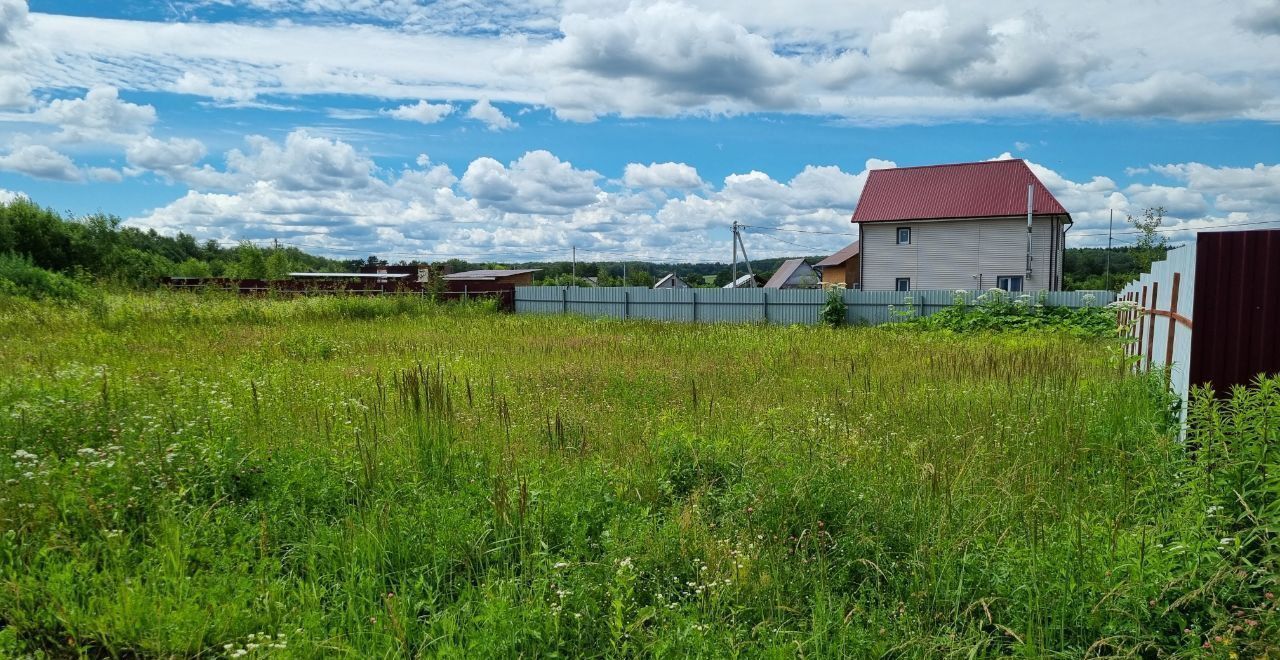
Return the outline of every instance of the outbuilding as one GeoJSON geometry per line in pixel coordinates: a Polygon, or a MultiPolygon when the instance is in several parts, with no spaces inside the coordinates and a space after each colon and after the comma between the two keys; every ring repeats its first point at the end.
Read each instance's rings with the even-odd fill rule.
{"type": "Polygon", "coordinates": [[[823,285],[842,285],[851,289],[860,288],[860,241],[855,241],[849,245],[816,264],[815,267],[820,271],[823,285]]]}
{"type": "Polygon", "coordinates": [[[484,270],[475,270],[449,274],[443,277],[447,282],[488,282],[517,285],[531,285],[533,281],[533,274],[542,269],[486,269],[484,270]]]}

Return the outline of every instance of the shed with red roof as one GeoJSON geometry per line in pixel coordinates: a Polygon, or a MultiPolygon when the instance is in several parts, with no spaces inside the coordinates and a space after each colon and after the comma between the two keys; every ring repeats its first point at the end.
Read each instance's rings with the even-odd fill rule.
{"type": "Polygon", "coordinates": [[[864,290],[963,289],[1003,288],[1010,291],[1060,290],[1062,283],[1062,260],[1066,232],[1072,221],[1069,213],[1022,159],[1008,160],[871,170],[851,222],[859,225],[860,281],[864,290]]]}

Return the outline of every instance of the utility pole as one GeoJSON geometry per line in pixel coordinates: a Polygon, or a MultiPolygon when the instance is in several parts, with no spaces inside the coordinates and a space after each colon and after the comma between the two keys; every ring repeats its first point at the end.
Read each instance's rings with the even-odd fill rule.
{"type": "Polygon", "coordinates": [[[1106,274],[1105,278],[1106,284],[1106,288],[1109,292],[1112,288],[1111,281],[1111,265],[1112,231],[1114,220],[1114,210],[1112,209],[1110,213],[1107,249],[1105,258],[1106,262],[1106,274]]]}
{"type": "Polygon", "coordinates": [[[738,246],[738,234],[737,221],[735,220],[732,226],[733,260],[732,259],[731,280],[731,287],[737,288],[737,276],[738,246]]]}
{"type": "Polygon", "coordinates": [[[572,276],[571,285],[576,286],[576,246],[572,246],[572,276]]]}
{"type": "Polygon", "coordinates": [[[1028,286],[1032,273],[1033,248],[1032,243],[1033,231],[1033,198],[1034,184],[1028,184],[1027,191],[1027,210],[1026,214],[1027,222],[1027,235],[1026,272],[1023,287],[1028,286]]]}
{"type": "Polygon", "coordinates": [[[746,249],[741,237],[741,225],[735,220],[733,224],[734,258],[733,274],[735,287],[736,289],[737,275],[737,252],[739,248],[742,254],[744,263],[748,273],[751,277],[749,284],[749,288],[754,288],[756,284],[754,275],[746,249]]]}
{"type": "Polygon", "coordinates": [[[627,275],[626,271],[627,263],[625,260],[622,263],[622,273],[623,287],[628,286],[627,281],[627,275]]]}

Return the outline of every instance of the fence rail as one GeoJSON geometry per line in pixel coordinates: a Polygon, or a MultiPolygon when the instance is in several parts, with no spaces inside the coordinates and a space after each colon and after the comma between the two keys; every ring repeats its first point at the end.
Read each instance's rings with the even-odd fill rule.
{"type": "MultiPolygon", "coordinates": [[[[621,319],[646,319],[693,322],[763,322],[781,324],[815,324],[826,301],[827,292],[815,289],[652,289],[640,287],[611,287],[601,288],[522,286],[515,288],[515,312],[549,314],[566,313],[621,319]]],[[[892,321],[890,306],[911,311],[916,315],[929,315],[953,304],[956,291],[938,290],[902,292],[845,290],[842,295],[846,308],[846,322],[850,324],[878,324],[892,321]]],[[[1116,299],[1113,293],[1094,291],[1047,292],[1046,304],[1076,307],[1105,305],[1116,299]]],[[[971,300],[984,292],[968,291],[965,295],[971,300]]]]}

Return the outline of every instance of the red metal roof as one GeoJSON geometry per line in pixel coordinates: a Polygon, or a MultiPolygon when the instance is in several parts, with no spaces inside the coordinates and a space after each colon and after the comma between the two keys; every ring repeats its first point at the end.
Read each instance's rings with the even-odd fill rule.
{"type": "Polygon", "coordinates": [[[871,171],[852,219],[853,223],[958,218],[995,217],[1025,215],[1027,210],[1027,185],[1033,185],[1033,213],[1039,215],[1070,215],[1021,159],[875,170],[871,171]]]}

